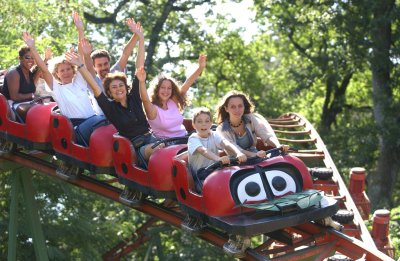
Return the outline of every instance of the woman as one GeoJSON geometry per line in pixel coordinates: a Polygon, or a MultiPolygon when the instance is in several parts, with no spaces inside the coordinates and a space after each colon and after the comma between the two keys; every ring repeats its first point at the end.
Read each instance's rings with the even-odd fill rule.
{"type": "Polygon", "coordinates": [[[219,125],[216,131],[228,140],[237,145],[244,154],[248,157],[266,157],[266,152],[263,150],[256,150],[257,138],[261,138],[265,145],[273,147],[281,147],[284,152],[288,150],[289,146],[280,144],[271,127],[269,124],[261,115],[253,113],[254,106],[246,95],[238,91],[229,91],[222,99],[217,109],[217,122],[219,125]]]}
{"type": "Polygon", "coordinates": [[[36,87],[34,81],[34,75],[30,70],[34,64],[34,59],[32,55],[31,50],[29,46],[22,46],[19,51],[19,64],[16,68],[12,69],[6,73],[2,93],[7,99],[14,112],[17,107],[23,103],[26,103],[33,100],[36,87]]]}
{"type": "Polygon", "coordinates": [[[148,120],[152,130],[157,138],[162,138],[181,137],[187,134],[186,130],[183,124],[184,119],[181,112],[187,104],[186,94],[190,87],[202,72],[206,65],[206,61],[207,55],[201,54],[198,60],[199,65],[195,72],[189,77],[187,79],[184,84],[180,86],[175,79],[164,76],[160,76],[153,80],[152,87],[150,88],[151,100],[147,93],[143,93],[142,98],[148,120]]]}
{"type": "Polygon", "coordinates": [[[97,109],[98,106],[94,98],[88,90],[86,81],[82,78],[81,74],[77,72],[76,66],[70,63],[61,57],[54,59],[54,67],[51,74],[35,47],[35,42],[31,35],[27,32],[23,32],[23,39],[29,47],[34,58],[42,73],[42,76],[49,88],[53,91],[53,95],[62,114],[69,118],[77,132],[77,143],[83,145],[88,145],[90,136],[93,130],[93,126],[99,126],[99,123],[104,122],[105,118],[101,110],[97,109]]]}
{"type": "MultiPolygon", "coordinates": [[[[146,167],[146,162],[154,151],[163,146],[161,145],[153,149],[151,145],[158,140],[152,133],[143,109],[140,93],[146,92],[145,84],[146,74],[143,67],[144,63],[144,37],[140,25],[130,26],[131,30],[139,36],[139,48],[136,63],[137,72],[131,90],[128,84],[126,75],[120,72],[107,74],[103,81],[104,92],[87,69],[82,63],[80,58],[77,54],[70,52],[66,54],[66,59],[70,62],[76,65],[79,71],[91,87],[95,97],[106,116],[116,128],[120,135],[130,139],[137,153],[139,160],[139,165],[146,167]]],[[[142,193],[138,191],[125,186],[124,190],[120,196],[123,200],[133,206],[139,205],[142,199],[142,193]]],[[[80,44],[83,54],[91,53],[91,45],[85,40],[81,40],[80,44]]]]}

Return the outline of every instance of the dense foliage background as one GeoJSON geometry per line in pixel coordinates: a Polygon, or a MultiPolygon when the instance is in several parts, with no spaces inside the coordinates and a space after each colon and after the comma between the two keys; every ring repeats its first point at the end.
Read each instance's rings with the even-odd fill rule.
{"type": "MultiPolygon", "coordinates": [[[[252,22],[259,29],[255,35],[248,34],[246,26],[232,28],[236,17],[218,13],[215,0],[161,0],[157,1],[99,0],[52,0],[46,1],[0,0],[2,11],[0,15],[0,68],[5,69],[17,63],[17,50],[22,43],[21,32],[27,30],[36,35],[40,51],[50,45],[57,56],[77,43],[77,35],[70,14],[75,9],[84,17],[87,36],[96,48],[105,47],[117,58],[130,35],[124,23],[125,18],[132,17],[143,24],[146,40],[146,67],[149,81],[163,70],[183,81],[196,62],[200,52],[208,54],[207,68],[193,87],[193,106],[203,105],[214,109],[219,98],[230,89],[243,90],[251,96],[259,112],[269,118],[290,111],[301,113],[317,127],[338,168],[346,180],[351,167],[364,166],[368,173],[367,189],[374,208],[392,208],[392,238],[398,246],[400,201],[399,182],[400,147],[399,28],[399,1],[391,0],[337,1],[304,1],[256,0],[251,4],[255,15],[252,22]]],[[[98,260],[104,252],[132,233],[136,227],[149,218],[137,212],[61,182],[39,175],[34,175],[34,183],[51,260],[98,260]]],[[[153,232],[153,239],[128,258],[168,260],[172,259],[207,260],[226,259],[219,250],[161,223],[153,232]]],[[[26,218],[21,214],[18,260],[28,260],[32,255],[33,249],[26,231],[26,218]]],[[[8,213],[11,173],[3,171],[0,177],[0,207],[2,213],[8,213]]],[[[7,233],[0,233],[0,260],[7,257],[7,233]]],[[[8,218],[2,214],[0,218],[1,231],[8,231],[8,218]]],[[[132,57],[128,73],[132,74],[135,68],[132,57]]]]}

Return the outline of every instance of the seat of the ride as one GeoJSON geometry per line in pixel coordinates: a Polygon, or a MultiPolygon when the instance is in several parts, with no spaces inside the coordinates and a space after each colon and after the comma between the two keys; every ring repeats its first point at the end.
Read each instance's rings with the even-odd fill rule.
{"type": "Polygon", "coordinates": [[[196,190],[194,179],[188,164],[188,151],[185,151],[185,152],[178,154],[175,158],[183,162],[187,169],[187,174],[188,188],[193,192],[198,193],[196,190]]]}
{"type": "Polygon", "coordinates": [[[78,145],[76,142],[75,132],[71,122],[66,116],[59,114],[57,110],[53,110],[51,117],[51,136],[53,147],[58,158],[70,164],[79,166],[79,167],[84,168],[96,173],[109,174],[114,175],[114,170],[113,166],[112,153],[113,135],[116,131],[115,127],[111,124],[99,127],[93,131],[90,137],[89,146],[78,145]]]}

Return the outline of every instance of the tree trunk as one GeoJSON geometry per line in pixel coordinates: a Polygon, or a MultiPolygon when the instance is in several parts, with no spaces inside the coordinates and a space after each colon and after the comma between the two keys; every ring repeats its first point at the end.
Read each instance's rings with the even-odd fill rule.
{"type": "Polygon", "coordinates": [[[398,113],[393,100],[390,72],[391,72],[390,50],[391,44],[391,25],[390,14],[394,6],[394,0],[385,0],[383,1],[375,2],[373,8],[373,27],[371,32],[372,42],[372,57],[371,64],[373,92],[373,109],[376,125],[378,130],[379,146],[379,157],[376,171],[370,172],[368,191],[371,202],[374,209],[384,207],[391,207],[393,190],[396,182],[400,165],[400,159],[399,124],[396,118],[398,113]]]}
{"type": "Polygon", "coordinates": [[[348,86],[352,77],[353,73],[349,71],[344,77],[339,87],[337,81],[338,75],[330,75],[327,80],[326,89],[325,99],[323,107],[323,111],[322,111],[320,128],[322,132],[329,131],[331,127],[336,121],[336,116],[341,113],[346,102],[345,95],[348,86]]]}

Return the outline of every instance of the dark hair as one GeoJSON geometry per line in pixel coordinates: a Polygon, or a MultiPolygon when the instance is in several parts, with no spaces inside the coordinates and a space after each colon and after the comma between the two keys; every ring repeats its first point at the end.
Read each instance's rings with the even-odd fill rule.
{"type": "Polygon", "coordinates": [[[151,81],[149,90],[151,94],[150,98],[152,103],[160,107],[162,107],[162,103],[160,98],[158,95],[158,93],[162,83],[165,81],[169,81],[171,82],[172,90],[171,98],[176,97],[178,104],[178,106],[181,111],[188,105],[189,105],[189,102],[186,95],[181,95],[179,88],[180,83],[175,79],[161,74],[151,81]]]}
{"type": "Polygon", "coordinates": [[[20,47],[19,52],[18,50],[19,56],[21,59],[26,53],[30,52],[30,47],[29,47],[25,45],[25,46],[20,47]]]}
{"type": "Polygon", "coordinates": [[[105,93],[108,97],[112,98],[110,94],[110,85],[113,80],[118,80],[122,81],[125,85],[127,93],[129,93],[130,87],[127,81],[127,75],[126,77],[125,73],[119,72],[116,72],[112,73],[108,73],[104,79],[103,80],[103,85],[105,93]]]}
{"type": "Polygon", "coordinates": [[[229,118],[229,114],[226,112],[225,108],[226,108],[228,104],[230,99],[233,98],[238,97],[242,99],[245,108],[244,110],[244,114],[248,114],[253,112],[254,108],[254,106],[247,95],[241,92],[236,90],[231,90],[233,91],[230,91],[221,99],[217,108],[217,114],[216,116],[217,120],[217,124],[220,124],[229,118]]]}
{"type": "Polygon", "coordinates": [[[94,60],[97,58],[99,58],[106,57],[108,60],[109,61],[111,60],[110,55],[107,50],[103,49],[100,49],[96,50],[91,53],[91,57],[94,64],[94,60]]]}
{"type": "Polygon", "coordinates": [[[212,122],[212,115],[209,109],[205,107],[199,107],[195,109],[194,108],[194,112],[192,117],[192,121],[194,124],[196,119],[199,115],[204,114],[205,114],[209,116],[212,122]]]}

